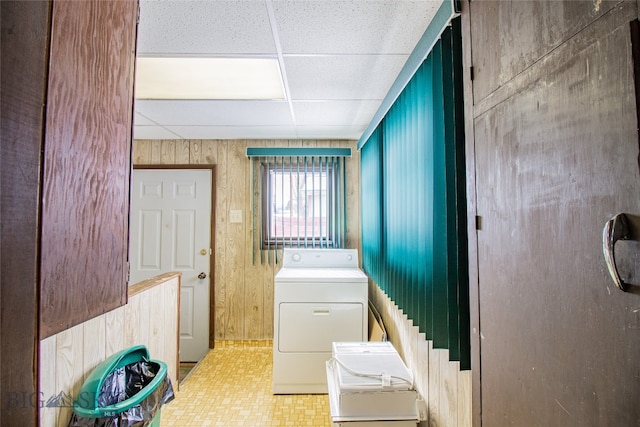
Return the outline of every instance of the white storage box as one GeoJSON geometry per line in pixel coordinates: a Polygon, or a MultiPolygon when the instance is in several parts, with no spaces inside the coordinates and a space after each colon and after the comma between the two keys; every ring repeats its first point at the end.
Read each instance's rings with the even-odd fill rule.
{"type": "Polygon", "coordinates": [[[411,374],[397,352],[389,342],[333,342],[332,359],[327,362],[327,378],[332,422],[349,427],[370,426],[376,425],[394,427],[414,427],[421,418],[419,413],[424,404],[419,395],[413,388],[413,379],[411,374]]]}

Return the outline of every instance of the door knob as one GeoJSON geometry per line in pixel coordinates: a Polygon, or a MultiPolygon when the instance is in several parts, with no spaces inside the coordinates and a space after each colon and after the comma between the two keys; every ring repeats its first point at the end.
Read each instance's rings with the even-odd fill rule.
{"type": "Polygon", "coordinates": [[[614,249],[615,243],[619,240],[627,240],[640,241],[640,216],[622,213],[616,215],[607,222],[603,230],[603,251],[608,270],[614,282],[619,289],[626,292],[631,284],[624,281],[620,276],[616,265],[614,249]]]}
{"type": "Polygon", "coordinates": [[[202,272],[197,276],[199,280],[200,278],[201,280],[206,278],[207,277],[206,273],[202,272]]]}

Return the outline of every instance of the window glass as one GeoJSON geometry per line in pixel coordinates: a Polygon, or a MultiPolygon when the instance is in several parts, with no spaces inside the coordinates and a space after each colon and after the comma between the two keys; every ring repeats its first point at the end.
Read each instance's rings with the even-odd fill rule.
{"type": "Polygon", "coordinates": [[[335,212],[334,205],[335,183],[333,177],[333,167],[327,164],[303,167],[299,165],[286,166],[272,164],[263,166],[263,170],[266,175],[263,180],[264,185],[263,192],[263,245],[306,246],[320,245],[324,246],[331,245],[334,231],[332,213],[335,212]]]}

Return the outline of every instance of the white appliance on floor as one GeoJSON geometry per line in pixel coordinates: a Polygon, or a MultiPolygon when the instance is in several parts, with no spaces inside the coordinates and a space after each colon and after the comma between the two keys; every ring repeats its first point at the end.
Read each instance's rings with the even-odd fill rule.
{"type": "Polygon", "coordinates": [[[345,427],[383,426],[387,427],[415,427],[419,421],[426,419],[426,405],[414,388],[412,375],[390,342],[333,342],[332,359],[326,363],[326,373],[328,380],[328,390],[331,414],[334,425],[345,427]]]}
{"type": "Polygon", "coordinates": [[[366,341],[368,337],[368,278],[358,267],[358,252],[352,249],[308,249],[286,248],[283,252],[282,269],[275,275],[274,288],[273,388],[273,394],[298,394],[327,393],[327,382],[325,364],[332,356],[332,343],[336,341],[366,341]]]}

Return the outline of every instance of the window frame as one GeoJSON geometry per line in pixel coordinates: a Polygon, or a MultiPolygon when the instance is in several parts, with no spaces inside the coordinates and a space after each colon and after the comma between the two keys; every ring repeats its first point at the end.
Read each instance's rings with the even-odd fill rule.
{"type": "MultiPolygon", "coordinates": [[[[336,209],[337,197],[339,190],[340,180],[334,162],[323,161],[322,157],[309,156],[301,163],[298,157],[296,162],[282,158],[280,162],[260,162],[261,186],[259,200],[261,211],[260,219],[261,223],[260,240],[259,244],[262,249],[275,249],[287,247],[298,247],[327,248],[334,247],[338,231],[337,226],[338,222],[335,217],[338,213],[336,209]],[[313,182],[317,179],[312,175],[318,175],[321,182],[325,174],[326,190],[326,196],[322,198],[319,204],[319,213],[326,213],[324,226],[317,229],[312,225],[311,235],[307,232],[300,234],[301,229],[296,233],[291,232],[287,234],[278,235],[277,231],[272,230],[275,212],[271,210],[273,189],[278,190],[276,180],[271,176],[277,174],[293,176],[310,175],[313,182]],[[314,232],[318,230],[318,235],[314,232]]],[[[308,217],[305,214],[305,222],[316,217],[314,214],[308,217]]],[[[315,213],[316,209],[312,203],[312,212],[315,213]]],[[[320,185],[319,191],[323,191],[324,187],[320,185]]],[[[296,218],[290,214],[290,219],[296,218]]],[[[316,192],[315,186],[311,191],[316,192]]],[[[308,176],[305,181],[309,180],[308,176]]]]}

